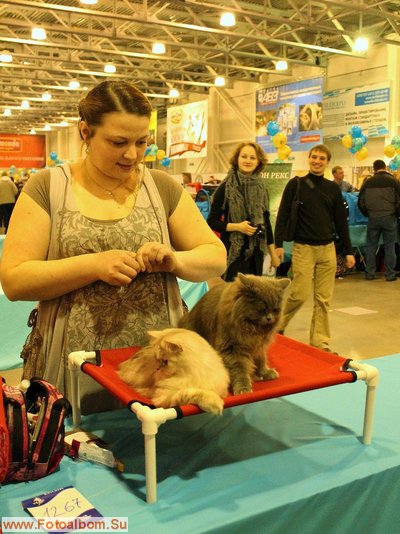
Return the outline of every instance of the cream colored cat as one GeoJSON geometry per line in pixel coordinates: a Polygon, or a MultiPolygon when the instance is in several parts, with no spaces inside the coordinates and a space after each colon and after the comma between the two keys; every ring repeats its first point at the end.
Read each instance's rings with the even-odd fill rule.
{"type": "Polygon", "coordinates": [[[156,407],[170,407],[187,404],[197,404],[202,410],[218,415],[222,414],[223,407],[223,398],[227,396],[229,384],[229,375],[219,355],[208,342],[195,332],[180,328],[171,328],[159,331],[149,331],[149,345],[142,348],[128,360],[122,363],[118,373],[121,379],[142,394],[152,400],[156,407]]]}

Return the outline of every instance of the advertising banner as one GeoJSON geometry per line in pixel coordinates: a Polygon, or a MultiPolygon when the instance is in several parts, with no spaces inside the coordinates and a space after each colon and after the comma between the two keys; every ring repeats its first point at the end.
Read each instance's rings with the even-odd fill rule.
{"type": "Polygon", "coordinates": [[[356,125],[361,127],[364,134],[368,137],[377,137],[386,136],[389,132],[389,116],[390,86],[388,81],[368,86],[335,90],[336,91],[325,92],[323,100],[323,109],[324,117],[323,121],[324,139],[327,140],[340,139],[343,135],[347,134],[350,127],[356,125]]]}
{"type": "Polygon", "coordinates": [[[43,168],[46,164],[46,144],[44,135],[26,135],[0,134],[0,167],[5,168],[13,166],[20,168],[43,168]]]}
{"type": "Polygon", "coordinates": [[[287,144],[293,152],[302,152],[307,151],[316,144],[322,142],[322,110],[323,78],[313,78],[279,86],[257,89],[256,94],[256,124],[255,128],[256,142],[262,146],[265,152],[270,153],[278,151],[273,145],[271,139],[266,130],[267,124],[271,121],[276,121],[279,125],[281,131],[287,135],[287,144]]]}
{"type": "Polygon", "coordinates": [[[208,101],[205,100],[180,106],[174,106],[167,109],[167,154],[169,158],[180,159],[200,157],[207,157],[207,135],[208,113],[208,101]]]}
{"type": "Polygon", "coordinates": [[[291,163],[282,163],[280,164],[267,164],[264,170],[261,174],[262,177],[265,181],[265,185],[268,192],[269,200],[270,221],[273,229],[275,228],[276,219],[283,191],[291,177],[292,165],[291,163]]]}

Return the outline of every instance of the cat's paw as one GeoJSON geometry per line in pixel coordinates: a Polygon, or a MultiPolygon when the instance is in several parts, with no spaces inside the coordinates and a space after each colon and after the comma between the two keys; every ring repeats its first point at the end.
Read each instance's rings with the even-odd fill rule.
{"type": "Polygon", "coordinates": [[[223,411],[224,405],[224,400],[217,395],[213,393],[204,396],[202,400],[197,404],[203,411],[208,412],[214,415],[221,415],[223,411]]]}
{"type": "Polygon", "coordinates": [[[248,393],[252,392],[252,388],[251,386],[237,385],[235,386],[233,386],[232,390],[234,395],[236,395],[248,393]]]}
{"type": "Polygon", "coordinates": [[[279,378],[279,374],[277,370],[273,368],[267,368],[262,373],[257,379],[261,381],[268,380],[273,380],[279,378]]]}

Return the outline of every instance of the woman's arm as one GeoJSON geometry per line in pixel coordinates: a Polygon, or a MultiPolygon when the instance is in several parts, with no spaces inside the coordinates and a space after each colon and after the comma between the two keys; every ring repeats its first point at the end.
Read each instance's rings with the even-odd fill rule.
{"type": "Polygon", "coordinates": [[[105,252],[88,254],[57,260],[46,260],[49,245],[51,221],[47,212],[42,208],[29,196],[22,192],[18,199],[13,212],[5,241],[0,268],[0,277],[4,292],[10,300],[50,300],[82,287],[98,280],[102,280],[111,285],[121,286],[126,285],[136,276],[140,269],[133,252],[113,250],[105,252]]]}
{"type": "Polygon", "coordinates": [[[216,236],[202,216],[195,203],[187,192],[183,191],[177,206],[168,221],[171,243],[175,250],[176,265],[173,271],[175,275],[183,279],[196,282],[219,276],[226,270],[226,250],[221,240],[216,236]]]}

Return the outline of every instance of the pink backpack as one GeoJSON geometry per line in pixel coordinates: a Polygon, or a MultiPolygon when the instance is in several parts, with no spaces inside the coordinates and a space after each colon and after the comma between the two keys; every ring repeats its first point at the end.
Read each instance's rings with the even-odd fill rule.
{"type": "Polygon", "coordinates": [[[25,393],[16,387],[2,384],[2,401],[0,407],[0,441],[3,441],[5,446],[3,450],[9,452],[0,456],[0,482],[21,481],[34,480],[45,476],[55,471],[64,454],[64,421],[70,412],[70,404],[54,386],[41,379],[32,379],[28,388],[25,393]]]}

